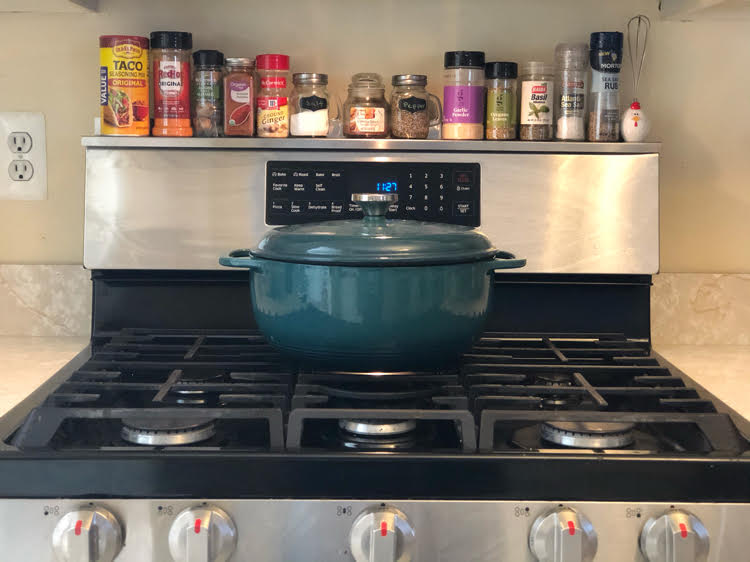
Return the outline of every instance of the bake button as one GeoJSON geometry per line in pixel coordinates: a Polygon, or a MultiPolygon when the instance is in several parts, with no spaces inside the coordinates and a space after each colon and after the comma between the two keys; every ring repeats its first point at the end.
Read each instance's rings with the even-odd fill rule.
{"type": "Polygon", "coordinates": [[[271,211],[278,213],[289,213],[289,201],[285,200],[271,200],[271,211]]]}
{"type": "Polygon", "coordinates": [[[458,170],[454,172],[454,183],[459,184],[470,184],[474,183],[474,172],[469,170],[458,170]]]}
{"type": "Polygon", "coordinates": [[[272,193],[276,194],[287,193],[289,189],[289,182],[285,181],[272,181],[271,185],[271,189],[272,193]]]}
{"type": "Polygon", "coordinates": [[[293,179],[291,183],[293,192],[298,194],[302,193],[305,193],[306,189],[306,184],[305,182],[293,179]]]}
{"type": "Polygon", "coordinates": [[[473,206],[473,202],[467,201],[459,201],[454,203],[454,216],[474,216],[473,206]]]}
{"type": "Polygon", "coordinates": [[[333,214],[342,214],[344,210],[344,203],[341,201],[332,201],[330,205],[330,212],[333,214]]]}
{"type": "Polygon", "coordinates": [[[290,172],[286,170],[272,170],[271,173],[271,177],[274,178],[280,178],[282,179],[290,177],[290,172]]]}
{"type": "Polygon", "coordinates": [[[326,201],[307,201],[307,212],[316,214],[327,213],[330,211],[330,202],[326,201]]]}
{"type": "Polygon", "coordinates": [[[295,214],[301,213],[305,205],[305,202],[301,201],[291,201],[290,204],[290,213],[295,214]]]}
{"type": "Polygon", "coordinates": [[[319,193],[325,193],[327,190],[326,185],[323,183],[318,181],[314,181],[312,185],[313,185],[313,191],[319,193]]]}
{"type": "Polygon", "coordinates": [[[416,205],[414,204],[406,204],[404,207],[406,212],[409,213],[415,213],[417,209],[416,205]]]}
{"type": "Polygon", "coordinates": [[[316,181],[321,181],[328,178],[329,176],[327,172],[323,171],[314,171],[313,174],[313,179],[316,181]]]}
{"type": "Polygon", "coordinates": [[[462,193],[466,193],[471,191],[472,189],[472,185],[458,184],[456,186],[456,192],[462,193]]]}
{"type": "Polygon", "coordinates": [[[299,178],[303,179],[307,179],[311,177],[311,173],[309,170],[305,171],[302,170],[292,171],[292,179],[296,179],[299,178]]]}

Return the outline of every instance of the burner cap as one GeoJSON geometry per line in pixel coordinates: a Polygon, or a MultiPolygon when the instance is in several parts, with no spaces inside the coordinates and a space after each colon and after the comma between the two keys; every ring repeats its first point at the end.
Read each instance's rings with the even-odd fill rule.
{"type": "Polygon", "coordinates": [[[609,422],[575,422],[553,421],[544,423],[541,428],[541,436],[546,440],[566,447],[588,449],[611,449],[620,448],[630,445],[634,440],[633,429],[635,425],[631,423],[609,422]]]}
{"type": "Polygon", "coordinates": [[[339,427],[348,432],[355,435],[373,437],[384,437],[403,434],[411,432],[415,430],[417,425],[416,420],[339,420],[339,427]]]}
{"type": "Polygon", "coordinates": [[[121,430],[121,435],[124,440],[138,445],[161,446],[186,445],[206,440],[215,434],[214,420],[209,418],[122,418],[123,426],[121,430]]]}

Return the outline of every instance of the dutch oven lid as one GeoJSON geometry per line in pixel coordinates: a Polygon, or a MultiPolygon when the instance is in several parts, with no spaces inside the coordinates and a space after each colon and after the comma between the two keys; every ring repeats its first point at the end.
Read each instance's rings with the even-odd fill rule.
{"type": "Polygon", "coordinates": [[[273,260],[300,263],[338,265],[418,265],[459,263],[491,259],[498,251],[484,234],[470,227],[411,220],[386,220],[385,215],[390,205],[398,200],[396,194],[354,194],[351,199],[362,207],[365,217],[360,220],[342,220],[286,226],[270,230],[251,253],[255,256],[273,260]]]}

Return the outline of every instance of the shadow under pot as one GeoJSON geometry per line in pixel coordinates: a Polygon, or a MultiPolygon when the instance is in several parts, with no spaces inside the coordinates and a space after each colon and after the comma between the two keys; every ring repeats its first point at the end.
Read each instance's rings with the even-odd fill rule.
{"type": "Polygon", "coordinates": [[[408,220],[387,219],[385,215],[397,198],[394,194],[354,194],[351,199],[362,207],[364,217],[360,220],[345,220],[285,226],[270,230],[253,250],[234,250],[219,260],[222,265],[248,269],[252,310],[255,322],[272,345],[294,359],[315,365],[358,372],[416,370],[455,365],[482,333],[491,303],[493,271],[523,267],[527,261],[496,249],[484,234],[470,227],[408,220]]]}

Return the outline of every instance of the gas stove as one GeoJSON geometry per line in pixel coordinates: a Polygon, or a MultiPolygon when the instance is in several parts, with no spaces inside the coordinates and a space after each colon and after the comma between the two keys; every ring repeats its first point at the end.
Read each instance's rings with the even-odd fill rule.
{"type": "MultiPolygon", "coordinates": [[[[532,153],[548,149],[527,143],[522,154],[514,143],[415,143],[333,141],[331,151],[293,140],[288,144],[234,145],[231,139],[194,140],[189,150],[171,140],[87,139],[86,264],[93,272],[93,309],[91,343],[61,371],[0,420],[0,540],[8,560],[136,562],[196,561],[331,562],[487,562],[506,559],[523,562],[717,562],[744,560],[750,547],[750,424],[654,352],[650,343],[649,290],[657,262],[658,156],[651,145],[606,146],[566,145],[567,154],[532,153]],[[302,172],[311,160],[325,173],[335,161],[341,174],[367,181],[394,161],[399,175],[474,165],[474,185],[459,183],[474,215],[457,217],[460,224],[478,224],[529,259],[528,272],[495,274],[487,329],[460,361],[440,369],[404,372],[330,371],[287,359],[266,342],[250,317],[247,274],[218,269],[215,257],[273,224],[310,221],[320,208],[275,204],[280,183],[266,173],[302,172]],[[208,194],[194,166],[198,159],[222,178],[208,194]],[[563,170],[573,181],[554,191],[563,170]],[[547,212],[542,223],[528,218],[547,212]]],[[[425,213],[432,213],[431,184],[424,182],[425,213]]]]}

